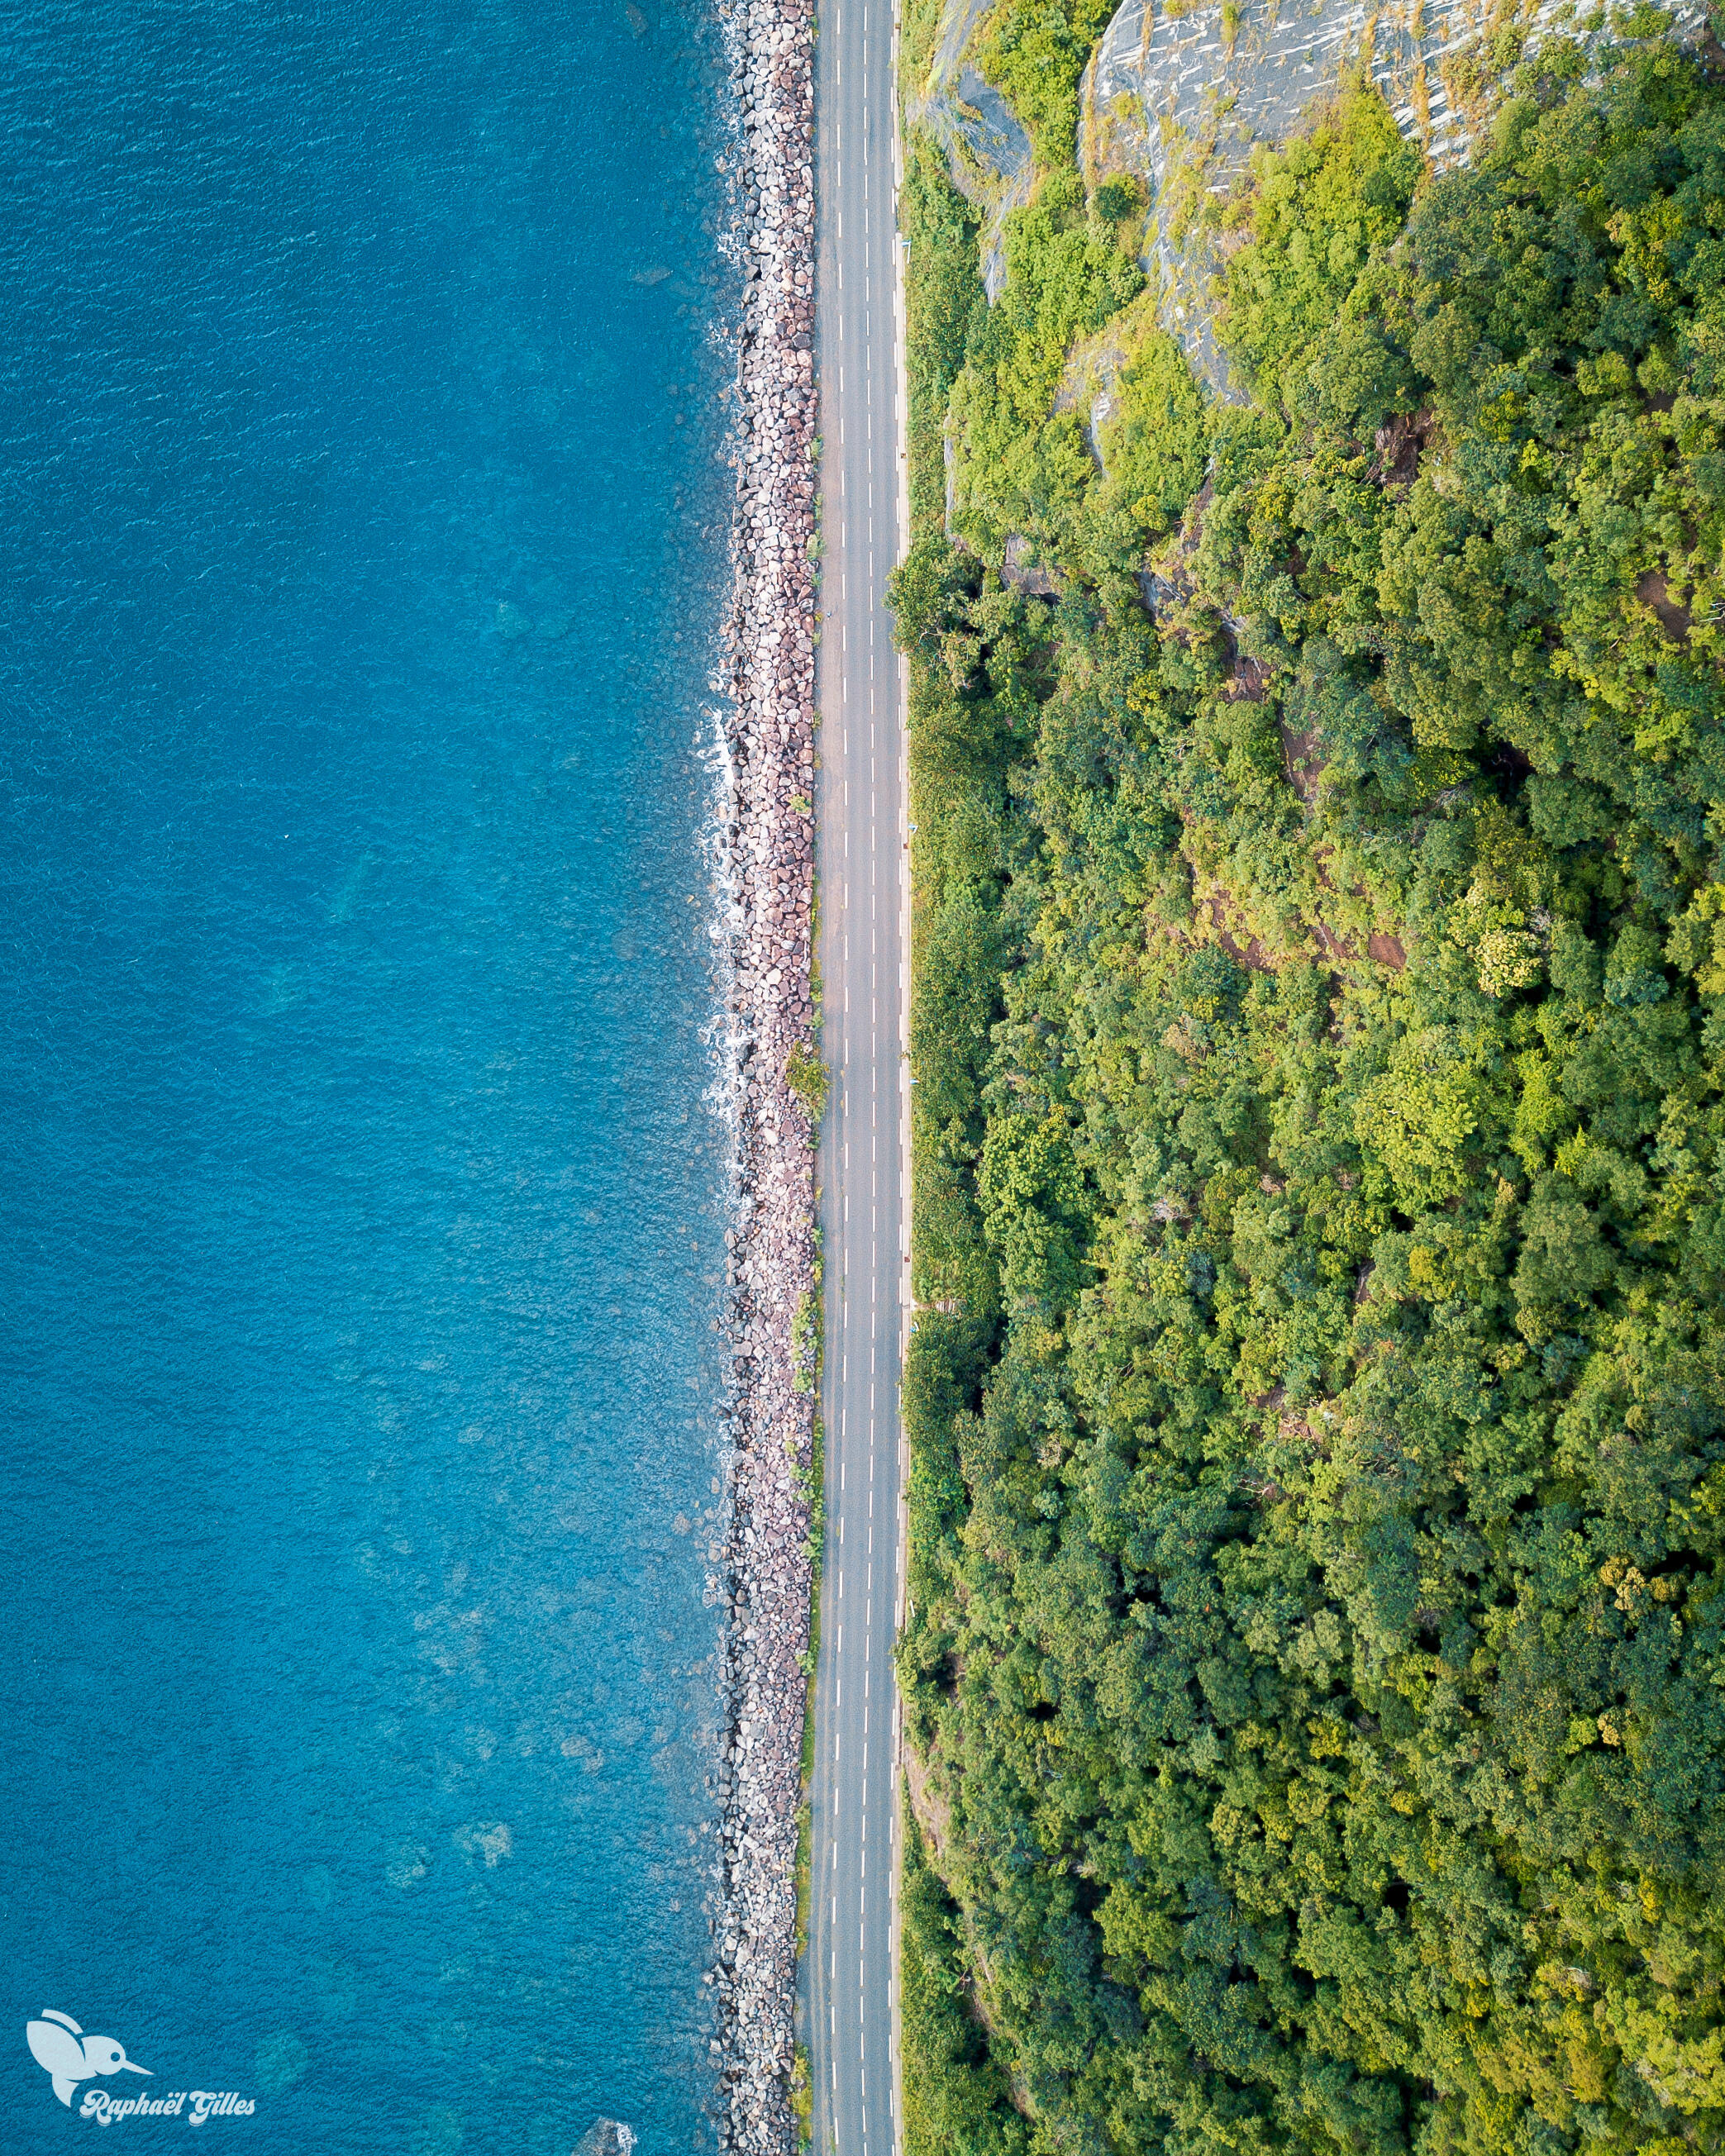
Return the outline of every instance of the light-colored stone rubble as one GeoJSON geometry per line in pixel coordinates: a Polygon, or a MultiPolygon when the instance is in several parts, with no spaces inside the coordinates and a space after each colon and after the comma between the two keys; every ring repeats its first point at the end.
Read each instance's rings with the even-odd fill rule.
{"type": "Polygon", "coordinates": [[[810,985],[814,875],[815,398],[814,346],[813,12],[809,0],[747,0],[729,18],[742,126],[732,156],[746,286],[738,362],[733,608],[725,634],[732,915],[731,1015],[737,1053],[737,1208],[728,1240],[726,1319],[735,1343],[732,1522],[723,1589],[728,1602],[722,1867],[716,1896],[716,1962],[706,1980],[716,1990],[721,2147],[781,2156],[791,2148],[795,1970],[794,1870],[809,1626],[812,1391],[799,1389],[793,1322],[814,1278],[813,1130],[809,1112],[786,1079],[788,1058],[818,1047],[810,985]]]}

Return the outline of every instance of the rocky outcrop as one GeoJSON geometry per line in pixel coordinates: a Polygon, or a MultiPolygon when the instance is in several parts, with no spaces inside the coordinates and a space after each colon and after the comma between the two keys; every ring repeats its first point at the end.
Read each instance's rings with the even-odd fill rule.
{"type": "MultiPolygon", "coordinates": [[[[1575,12],[1563,0],[1538,0],[1515,13],[1483,0],[1319,0],[1314,7],[1287,11],[1271,0],[1209,0],[1209,4],[1172,8],[1151,0],[1122,0],[1085,74],[1077,148],[1089,182],[1113,169],[1135,172],[1145,181],[1152,204],[1146,266],[1160,286],[1163,324],[1180,340],[1194,367],[1224,395],[1230,393],[1227,367],[1213,336],[1214,282],[1224,261],[1223,236],[1206,209],[1229,194],[1245,172],[1254,143],[1282,141],[1308,122],[1312,107],[1349,77],[1366,76],[1383,92],[1402,131],[1440,167],[1458,161],[1497,95],[1505,71],[1552,35],[1576,35],[1575,12]]],[[[1681,35],[1700,37],[1709,20],[1702,0],[1673,0],[1671,12],[1681,35]]],[[[1589,39],[1610,33],[1606,10],[1590,17],[1589,39]]]]}
{"type": "Polygon", "coordinates": [[[603,2117],[597,2119],[572,2152],[572,2156],[630,2156],[638,2138],[632,2128],[621,2122],[603,2117]]]}
{"type": "Polygon", "coordinates": [[[906,76],[902,84],[906,121],[942,146],[953,182],[979,212],[983,228],[979,255],[985,289],[991,303],[998,295],[1004,280],[1003,229],[1008,214],[1029,201],[1034,182],[1031,137],[1004,96],[984,79],[967,57],[971,41],[988,13],[989,0],[944,0],[927,64],[917,80],[906,76]]]}
{"type": "Polygon", "coordinates": [[[797,1819],[809,1625],[813,1396],[799,1389],[793,1322],[814,1281],[813,1131],[809,1112],[788,1081],[788,1065],[816,1045],[810,980],[814,832],[815,411],[814,358],[813,12],[809,0],[752,0],[730,18],[742,119],[736,177],[746,294],[740,332],[733,608],[725,632],[731,915],[727,971],[737,1089],[737,1194],[727,1266],[726,1319],[735,1343],[731,1527],[722,1587],[728,1604],[723,1847],[715,1923],[717,1958],[706,1980],[716,1990],[721,2147],[782,2156],[792,2145],[797,1819]]]}

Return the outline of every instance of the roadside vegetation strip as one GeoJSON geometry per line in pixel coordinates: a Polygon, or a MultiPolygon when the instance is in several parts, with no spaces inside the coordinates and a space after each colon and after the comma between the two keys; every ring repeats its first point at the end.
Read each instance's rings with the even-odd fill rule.
{"type": "Polygon", "coordinates": [[[1003,85],[1026,52],[1039,68],[1035,196],[1006,218],[999,296],[983,295],[977,216],[932,145],[911,137],[905,192],[913,548],[893,593],[911,675],[913,1331],[906,1375],[911,1615],[898,1656],[911,1763],[901,1941],[907,2152],[1216,2147],[1556,2156],[1592,2140],[1669,2155],[1725,2142],[1725,92],[1651,8],[1619,17],[1616,46],[1551,39],[1504,69],[1470,166],[1434,176],[1368,88],[1345,88],[1225,208],[1216,327],[1245,401],[1202,393],[1142,289],[1143,194],[1076,168],[1055,78],[1083,67],[1091,26],[1002,9],[981,50],[1003,85]],[[1070,360],[1117,342],[1106,382],[1076,382],[1070,360]]]}
{"type": "Polygon", "coordinates": [[[721,2147],[756,2156],[788,2156],[795,2139],[796,1872],[816,1500],[811,1479],[819,1455],[805,1312],[819,1278],[813,1173],[817,1007],[812,988],[814,681],[812,76],[813,17],[809,0],[750,0],[729,17],[742,127],[732,167],[747,282],[739,347],[733,608],[726,632],[732,915],[731,1013],[737,1071],[737,1195],[727,1281],[727,1319],[735,1339],[731,1543],[726,1554],[728,1617],[722,1868],[715,1927],[721,2147]]]}
{"type": "MultiPolygon", "coordinates": [[[[797,1825],[797,1850],[794,1882],[796,1954],[799,1962],[809,1948],[812,1910],[813,1825],[812,1796],[816,1747],[817,1674],[820,1642],[825,1548],[824,1476],[825,1452],[824,1427],[818,1411],[814,1419],[812,1453],[803,1491],[809,1507],[810,1616],[809,1643],[802,1659],[805,1686],[797,1825]]],[[[813,2088],[811,2061],[806,2045],[798,2043],[790,2095],[798,2148],[808,2148],[813,2137],[813,2088]]]]}

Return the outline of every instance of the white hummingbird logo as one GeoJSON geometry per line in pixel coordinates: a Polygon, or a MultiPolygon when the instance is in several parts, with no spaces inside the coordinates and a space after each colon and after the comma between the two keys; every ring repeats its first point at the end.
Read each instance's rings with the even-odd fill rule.
{"type": "Polygon", "coordinates": [[[27,2038],[33,2057],[51,2076],[54,2092],[62,2103],[69,2108],[74,2087],[79,2081],[96,2075],[105,2076],[122,2069],[148,2076],[152,2071],[126,2058],[123,2046],[110,2038],[99,2035],[84,2035],[80,2025],[67,2015],[45,2009],[42,2018],[27,2023],[27,2038]]]}

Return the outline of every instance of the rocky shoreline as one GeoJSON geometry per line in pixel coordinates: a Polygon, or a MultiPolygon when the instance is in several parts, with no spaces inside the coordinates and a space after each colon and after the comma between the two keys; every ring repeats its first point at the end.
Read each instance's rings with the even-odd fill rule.
{"type": "Polygon", "coordinates": [[[813,1117],[788,1073],[819,1054],[810,977],[814,856],[815,405],[814,362],[813,9],[809,0],[745,0],[729,17],[741,122],[732,156],[745,286],[737,377],[732,607],[725,632],[730,870],[729,1008],[737,1061],[736,1214],[728,1237],[726,1321],[735,1345],[725,1661],[722,1858],[715,1926],[716,1961],[705,1979],[716,1993],[721,2147],[784,2156],[794,2140],[790,2100],[796,1975],[795,1866],[809,1627],[814,1410],[811,1370],[798,1368],[798,1313],[816,1291],[813,1117]]]}

